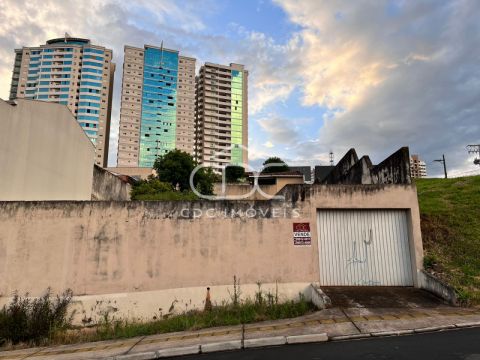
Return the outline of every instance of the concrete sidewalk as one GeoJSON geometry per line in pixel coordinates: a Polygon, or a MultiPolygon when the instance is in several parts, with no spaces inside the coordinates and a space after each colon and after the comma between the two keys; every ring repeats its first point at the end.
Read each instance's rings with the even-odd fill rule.
{"type": "Polygon", "coordinates": [[[313,314],[298,318],[227,327],[213,328],[197,331],[180,332],[127,339],[81,344],[0,352],[0,360],[21,359],[33,359],[37,360],[52,359],[58,360],[67,359],[147,359],[228,350],[232,350],[250,347],[280,345],[288,343],[315,342],[331,340],[340,340],[376,336],[390,336],[471,326],[480,326],[480,308],[471,309],[444,307],[434,308],[418,308],[414,309],[396,308],[335,308],[319,311],[313,314]]]}

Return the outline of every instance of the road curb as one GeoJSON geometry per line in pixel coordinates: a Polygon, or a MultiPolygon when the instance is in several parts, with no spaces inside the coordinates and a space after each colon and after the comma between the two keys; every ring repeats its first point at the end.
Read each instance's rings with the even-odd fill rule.
{"type": "MultiPolygon", "coordinates": [[[[326,333],[319,333],[300,335],[282,336],[278,336],[239,340],[234,340],[202,344],[191,346],[168,348],[149,352],[135,353],[104,357],[103,360],[142,360],[189,355],[246,349],[285,345],[289,344],[318,343],[330,341],[340,341],[371,338],[374,337],[382,337],[399,336],[420,333],[435,332],[439,331],[473,327],[480,327],[480,320],[473,322],[468,322],[428,327],[414,329],[382,331],[367,333],[361,333],[346,335],[341,335],[329,337],[326,333]]],[[[100,359],[97,357],[88,359],[100,359]]]]}
{"type": "Polygon", "coordinates": [[[131,354],[119,355],[114,358],[116,360],[148,360],[157,358],[157,353],[152,351],[152,352],[135,353],[131,354]]]}
{"type": "Polygon", "coordinates": [[[183,347],[171,348],[157,350],[155,354],[156,354],[156,358],[170,357],[177,356],[187,355],[198,354],[200,353],[200,345],[196,345],[194,346],[183,347]]]}
{"type": "Polygon", "coordinates": [[[399,336],[403,335],[412,334],[414,333],[414,330],[398,330],[394,331],[390,331],[376,332],[370,334],[374,337],[391,336],[399,336]]]}
{"type": "Polygon", "coordinates": [[[242,349],[242,341],[240,340],[234,340],[230,341],[212,343],[209,343],[200,345],[200,349],[202,353],[208,353],[220,351],[224,351],[237,350],[242,349]]]}
{"type": "Polygon", "coordinates": [[[452,329],[456,327],[455,325],[440,325],[442,326],[437,326],[429,327],[414,329],[415,334],[416,333],[431,332],[449,329],[452,329]]]}
{"type": "Polygon", "coordinates": [[[351,339],[358,339],[371,337],[371,334],[369,333],[365,333],[363,334],[359,334],[343,335],[335,336],[330,338],[331,341],[350,340],[351,339]]]}
{"type": "Polygon", "coordinates": [[[460,323],[455,324],[455,326],[459,328],[468,327],[473,327],[480,326],[480,321],[476,322],[472,322],[460,323]]]}
{"type": "Polygon", "coordinates": [[[248,339],[244,340],[244,348],[253,348],[260,347],[273,346],[277,346],[286,344],[286,337],[284,336],[277,336],[275,337],[260,338],[252,339],[248,339]]]}
{"type": "Polygon", "coordinates": [[[305,335],[287,336],[286,339],[286,343],[289,344],[296,344],[309,343],[320,342],[324,342],[329,340],[328,335],[325,333],[320,333],[316,334],[309,334],[305,335]]]}

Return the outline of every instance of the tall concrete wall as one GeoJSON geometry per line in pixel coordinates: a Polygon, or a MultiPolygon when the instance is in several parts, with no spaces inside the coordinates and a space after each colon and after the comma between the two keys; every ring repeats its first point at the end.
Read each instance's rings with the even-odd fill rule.
{"type": "Polygon", "coordinates": [[[124,181],[117,176],[102,168],[96,165],[95,164],[93,175],[92,196],[91,200],[110,200],[123,201],[130,200],[130,193],[132,186],[128,182],[124,181]]]}
{"type": "Polygon", "coordinates": [[[228,299],[234,275],[239,277],[246,294],[253,294],[257,281],[268,285],[272,290],[278,282],[283,296],[291,297],[307,288],[308,284],[319,281],[317,209],[407,209],[409,214],[412,261],[416,271],[422,267],[422,249],[418,207],[415,185],[350,186],[334,185],[288,185],[280,193],[285,196],[285,201],[107,202],[0,202],[0,293],[4,302],[15,290],[37,296],[50,286],[54,292],[60,292],[67,288],[72,288],[83,314],[91,312],[99,299],[109,306],[122,309],[122,314],[148,317],[160,308],[168,309],[173,302],[190,306],[200,306],[207,286],[213,287],[214,301],[228,299]],[[295,246],[293,242],[293,222],[310,222],[312,241],[311,246],[295,246]]]}
{"type": "Polygon", "coordinates": [[[66,106],[58,104],[22,99],[18,99],[15,106],[0,100],[0,200],[91,200],[92,178],[95,150],[93,145],[66,106]]]}
{"type": "Polygon", "coordinates": [[[355,149],[350,149],[347,153],[323,180],[318,176],[316,180],[317,183],[332,184],[347,184],[351,185],[358,184],[368,185],[373,184],[411,184],[410,167],[409,147],[402,147],[394,153],[377,165],[373,165],[369,157],[364,155],[359,161],[355,149]]]}

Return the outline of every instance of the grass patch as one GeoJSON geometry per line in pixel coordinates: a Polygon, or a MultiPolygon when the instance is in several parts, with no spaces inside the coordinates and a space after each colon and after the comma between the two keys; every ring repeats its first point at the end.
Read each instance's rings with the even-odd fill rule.
{"type": "Polygon", "coordinates": [[[263,302],[247,300],[238,305],[226,304],[219,306],[213,306],[210,311],[200,311],[194,310],[170,317],[149,322],[130,322],[123,320],[114,320],[104,319],[97,327],[73,332],[59,332],[51,341],[62,344],[83,342],[98,341],[143,336],[181,331],[194,330],[220,326],[228,326],[252,323],[262,321],[297,317],[316,311],[314,305],[306,301],[302,295],[297,301],[289,301],[282,303],[276,303],[265,298],[263,302]]]}
{"type": "Polygon", "coordinates": [[[89,327],[71,327],[71,317],[67,317],[66,308],[71,299],[71,291],[56,299],[51,298],[49,293],[44,297],[37,300],[31,300],[17,296],[11,304],[4,308],[4,320],[8,314],[8,322],[3,321],[0,312],[0,347],[12,349],[24,346],[69,344],[135,337],[190,330],[196,330],[213,327],[245,324],[268,320],[273,320],[297,317],[314,312],[317,308],[300,293],[298,299],[279,303],[278,294],[264,293],[259,283],[258,290],[253,299],[240,300],[241,292],[239,282],[234,278],[233,290],[230,301],[217,306],[213,306],[204,311],[190,310],[177,315],[168,314],[152,321],[145,322],[111,319],[107,313],[99,324],[89,327]],[[32,320],[19,322],[26,317],[32,320]],[[36,331],[33,336],[31,331],[36,331]]]}
{"type": "Polygon", "coordinates": [[[480,176],[449,179],[416,179],[421,218],[422,235],[425,253],[424,265],[426,269],[450,284],[455,288],[462,302],[466,305],[480,305],[480,176]]]}
{"type": "Polygon", "coordinates": [[[71,320],[67,315],[67,310],[72,298],[72,291],[68,290],[60,296],[52,297],[49,288],[42,297],[36,298],[22,297],[17,294],[15,294],[10,304],[4,306],[0,311],[0,346],[11,344],[26,343],[37,345],[41,344],[59,332],[64,331],[69,327],[71,320]]]}

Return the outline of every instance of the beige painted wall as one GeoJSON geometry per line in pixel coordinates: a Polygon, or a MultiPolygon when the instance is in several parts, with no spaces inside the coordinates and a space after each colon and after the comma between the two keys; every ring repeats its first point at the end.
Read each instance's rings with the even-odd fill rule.
{"type": "Polygon", "coordinates": [[[91,200],[92,180],[95,150],[93,145],[66,106],[58,104],[31,100],[17,99],[15,107],[1,100],[0,102],[0,200],[91,200]]]}
{"type": "Polygon", "coordinates": [[[109,167],[105,169],[116,174],[118,174],[130,176],[135,177],[139,177],[142,179],[148,179],[148,177],[152,175],[156,175],[156,171],[155,170],[151,168],[131,167],[109,167]]]}
{"type": "Polygon", "coordinates": [[[227,183],[225,189],[225,194],[222,193],[222,183],[214,183],[214,194],[219,195],[224,195],[228,197],[233,196],[245,196],[245,199],[252,200],[267,200],[271,198],[268,196],[272,196],[277,194],[280,191],[287,185],[292,184],[304,184],[303,178],[299,177],[288,177],[282,178],[278,177],[276,180],[276,184],[272,185],[260,185],[258,186],[263,193],[267,194],[266,198],[262,193],[256,190],[253,192],[254,186],[249,183],[227,183]]]}
{"type": "Polygon", "coordinates": [[[409,215],[414,277],[422,265],[422,245],[415,185],[378,185],[356,186],[334,185],[289,185],[281,191],[286,201],[109,202],[46,202],[40,203],[0,202],[0,294],[6,297],[16,290],[38,297],[49,285],[55,293],[72,287],[84,309],[99,294],[104,299],[114,299],[122,294],[130,299],[138,299],[137,310],[133,311],[126,301],[121,313],[133,313],[148,317],[156,311],[154,306],[163,307],[174,300],[185,303],[194,298],[197,302],[205,296],[205,286],[216,286],[225,297],[235,274],[246,287],[259,282],[269,284],[284,283],[285,294],[299,293],[306,284],[319,281],[317,218],[317,209],[407,209],[409,215]],[[312,246],[293,246],[293,222],[309,222],[312,234],[312,246]],[[177,289],[192,289],[182,293],[177,289]],[[140,296],[144,292],[151,295],[140,296]]]}
{"type": "MultiPolygon", "coordinates": [[[[262,194],[257,191],[253,191],[254,186],[247,183],[243,184],[226,184],[225,191],[224,195],[228,197],[237,196],[245,196],[245,199],[252,200],[265,200],[265,198],[262,194]]],[[[265,193],[269,195],[275,195],[278,191],[277,185],[263,185],[259,188],[265,193]]],[[[222,183],[214,183],[214,195],[222,196],[222,183]]]]}

